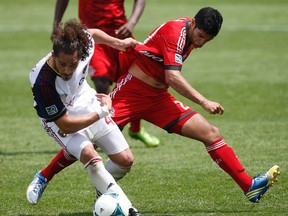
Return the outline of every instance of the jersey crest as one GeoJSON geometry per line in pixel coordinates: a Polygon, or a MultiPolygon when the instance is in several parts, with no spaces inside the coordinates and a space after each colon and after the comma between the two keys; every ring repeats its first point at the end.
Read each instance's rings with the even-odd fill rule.
{"type": "Polygon", "coordinates": [[[58,111],[57,107],[54,103],[53,105],[45,108],[48,115],[51,116],[55,115],[58,111]]]}
{"type": "Polygon", "coordinates": [[[178,64],[182,64],[182,56],[179,54],[175,54],[175,62],[180,63],[178,64]]]}

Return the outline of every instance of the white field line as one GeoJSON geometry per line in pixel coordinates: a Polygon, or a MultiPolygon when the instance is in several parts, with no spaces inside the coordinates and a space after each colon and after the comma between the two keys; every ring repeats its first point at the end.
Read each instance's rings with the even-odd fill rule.
{"type": "MultiPolygon", "coordinates": [[[[288,32],[288,25],[223,25],[222,28],[223,31],[245,31],[264,32],[288,32]]],[[[0,32],[6,33],[13,32],[27,31],[36,32],[51,32],[52,30],[52,26],[50,25],[23,25],[19,24],[11,25],[6,25],[0,24],[0,32]]],[[[146,25],[139,25],[135,27],[137,31],[138,30],[148,31],[153,29],[153,27],[146,25]]]]}

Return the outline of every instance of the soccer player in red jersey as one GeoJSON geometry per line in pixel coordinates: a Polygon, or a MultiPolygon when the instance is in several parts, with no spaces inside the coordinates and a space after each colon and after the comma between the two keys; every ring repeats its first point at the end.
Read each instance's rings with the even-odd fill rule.
{"type": "MultiPolygon", "coordinates": [[[[125,14],[124,0],[78,0],[78,13],[81,23],[85,24],[88,28],[96,28],[100,29],[106,33],[117,38],[122,39],[129,37],[132,37],[132,33],[138,21],[141,16],[145,6],[145,0],[134,0],[134,3],[132,13],[128,20],[125,14]]],[[[119,54],[119,50],[114,49],[106,45],[98,44],[94,49],[94,54],[90,62],[89,71],[90,76],[95,85],[96,91],[99,93],[103,93],[108,94],[110,91],[110,85],[115,82],[122,75],[121,72],[118,58],[119,54]]],[[[160,143],[159,139],[147,133],[143,127],[142,128],[139,119],[131,122],[128,132],[129,136],[133,138],[141,141],[148,147],[157,147],[160,143]]],[[[52,41],[57,34],[57,27],[61,21],[70,0],[57,0],[55,8],[55,12],[53,28],[51,36],[52,41]]]]}
{"type": "Polygon", "coordinates": [[[216,10],[210,7],[206,7],[201,9],[194,18],[183,18],[167,22],[156,28],[147,38],[143,44],[138,45],[133,49],[120,53],[120,60],[124,74],[118,80],[114,89],[110,94],[115,112],[113,119],[122,130],[127,123],[136,119],[143,119],[165,130],[169,133],[175,133],[202,142],[205,146],[207,151],[215,163],[231,176],[240,187],[248,199],[252,202],[258,202],[262,196],[273,183],[280,172],[279,166],[276,165],[269,169],[265,174],[252,178],[248,175],[232,149],[225,141],[221,135],[218,128],[208,122],[202,115],[185,104],[177,100],[167,91],[170,86],[177,92],[191,101],[201,106],[206,111],[211,114],[224,114],[224,108],[220,103],[209,100],[194,88],[181,74],[181,70],[183,63],[194,49],[200,48],[213,39],[219,33],[223,20],[222,15],[216,10]]]}

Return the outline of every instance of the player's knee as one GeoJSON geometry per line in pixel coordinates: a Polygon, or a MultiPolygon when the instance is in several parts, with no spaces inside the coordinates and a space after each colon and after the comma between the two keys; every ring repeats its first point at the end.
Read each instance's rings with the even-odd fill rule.
{"type": "Polygon", "coordinates": [[[116,163],[122,167],[132,167],[133,163],[134,163],[134,159],[133,155],[125,155],[125,156],[121,158],[122,159],[117,162],[116,163]]]}
{"type": "Polygon", "coordinates": [[[219,130],[218,127],[211,125],[209,133],[209,139],[212,143],[213,142],[218,139],[221,138],[221,135],[219,130]]]}
{"type": "Polygon", "coordinates": [[[119,180],[123,178],[128,172],[130,172],[132,164],[131,166],[121,166],[121,165],[116,163],[115,161],[110,160],[109,159],[106,163],[105,167],[108,172],[113,176],[115,180],[119,180]]]}
{"type": "Polygon", "coordinates": [[[130,152],[132,151],[124,151],[115,155],[111,155],[109,156],[112,161],[122,167],[128,167],[126,168],[132,167],[132,166],[134,162],[134,157],[132,153],[130,152]]]}
{"type": "Polygon", "coordinates": [[[80,157],[80,161],[84,164],[85,164],[92,159],[96,157],[100,157],[99,156],[95,150],[93,146],[94,145],[87,145],[82,149],[80,157]]]}

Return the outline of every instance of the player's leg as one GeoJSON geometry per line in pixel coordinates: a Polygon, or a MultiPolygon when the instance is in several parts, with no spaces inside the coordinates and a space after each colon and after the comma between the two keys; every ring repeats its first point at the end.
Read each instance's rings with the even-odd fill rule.
{"type": "Polygon", "coordinates": [[[85,167],[87,170],[90,176],[90,178],[94,185],[97,191],[98,196],[104,193],[111,192],[116,193],[119,195],[119,199],[128,206],[129,206],[129,215],[141,215],[136,208],[133,207],[131,202],[112,176],[105,168],[102,162],[102,161],[101,157],[95,155],[91,154],[88,157],[89,153],[88,152],[93,149],[87,149],[86,147],[81,155],[81,160],[85,161],[87,160],[83,157],[89,158],[92,156],[93,158],[88,161],[85,165],[85,167]]]}
{"type": "Polygon", "coordinates": [[[105,168],[101,158],[95,150],[90,140],[87,136],[85,132],[81,133],[76,133],[71,140],[66,144],[67,151],[81,161],[88,173],[92,182],[96,189],[98,195],[109,192],[113,192],[119,194],[119,198],[130,208],[134,210],[131,202],[112,176],[105,168]]]}
{"type": "Polygon", "coordinates": [[[139,95],[145,95],[146,93],[145,91],[141,92],[133,91],[135,85],[139,83],[134,84],[131,81],[133,78],[131,74],[123,74],[119,79],[110,95],[113,101],[113,105],[116,115],[112,118],[117,124],[121,130],[128,124],[131,123],[128,133],[132,138],[141,140],[147,146],[151,147],[155,147],[159,145],[160,141],[155,137],[146,132],[144,128],[141,126],[140,121],[142,115],[144,115],[142,111],[148,110],[144,108],[152,103],[145,102],[145,105],[140,101],[142,97],[140,99],[139,95]],[[123,98],[129,98],[129,100],[123,102],[123,98]]]}
{"type": "Polygon", "coordinates": [[[182,132],[181,130],[182,135],[203,142],[206,147],[207,152],[208,152],[214,161],[216,163],[232,177],[242,189],[243,191],[247,191],[251,185],[252,179],[251,177],[247,175],[244,168],[237,157],[233,150],[228,146],[222,138],[218,129],[214,126],[209,123],[201,114],[196,114],[186,121],[182,127],[182,132]]]}
{"type": "Polygon", "coordinates": [[[165,129],[170,133],[174,133],[194,139],[198,140],[204,143],[208,152],[213,160],[226,172],[230,175],[241,188],[251,202],[255,202],[261,198],[261,197],[273,183],[279,173],[279,166],[274,166],[266,173],[256,178],[252,178],[246,173],[244,168],[232,148],[226,144],[217,128],[209,123],[205,118],[182,103],[178,101],[171,95],[164,93],[161,97],[159,96],[157,101],[161,103],[158,107],[154,102],[153,106],[149,110],[149,119],[146,117],[148,121],[165,129]]]}
{"type": "Polygon", "coordinates": [[[125,176],[130,171],[134,161],[134,157],[122,133],[117,126],[116,128],[115,126],[114,130],[107,134],[101,137],[94,141],[93,139],[93,141],[110,159],[106,162],[105,166],[109,173],[117,180],[119,180],[125,176]]]}
{"type": "Polygon", "coordinates": [[[67,151],[73,155],[80,160],[80,161],[88,171],[90,178],[97,191],[102,194],[108,192],[115,192],[120,193],[126,200],[130,202],[122,190],[115,181],[114,179],[108,172],[105,168],[102,162],[102,159],[95,150],[90,140],[83,134],[77,132],[73,137],[66,145],[67,151]]]}
{"type": "Polygon", "coordinates": [[[198,140],[204,143],[207,151],[215,163],[220,167],[228,174],[229,174],[240,187],[251,202],[258,202],[262,196],[267,190],[274,182],[276,178],[280,173],[279,166],[274,166],[267,172],[259,177],[252,178],[246,173],[244,168],[240,161],[231,147],[229,147],[222,137],[217,127],[211,125],[201,114],[196,114],[190,118],[183,124],[181,132],[183,136],[198,140]]]}
{"type": "Polygon", "coordinates": [[[63,169],[69,166],[78,160],[73,156],[68,153],[63,149],[61,149],[58,153],[52,160],[48,165],[48,166],[41,170],[40,172],[42,176],[46,178],[48,182],[54,177],[54,175],[58,173],[63,169]]]}
{"type": "Polygon", "coordinates": [[[144,143],[147,147],[155,147],[159,146],[160,142],[160,140],[156,137],[152,135],[147,132],[146,131],[143,126],[141,126],[140,120],[136,120],[131,122],[128,131],[129,136],[134,139],[139,140],[144,143]]]}
{"type": "MultiPolygon", "coordinates": [[[[58,153],[52,160],[49,165],[39,172],[37,172],[27,189],[26,194],[27,199],[30,204],[37,204],[48,184],[55,174],[59,173],[63,169],[68,166],[72,164],[77,160],[74,156],[70,155],[67,151],[62,149],[58,153]]],[[[65,144],[70,140],[73,135],[68,134],[67,136],[63,136],[63,135],[58,133],[59,129],[55,123],[51,122],[47,123],[45,120],[41,119],[42,126],[47,133],[63,148],[65,148],[65,144]]]]}
{"type": "Polygon", "coordinates": [[[26,193],[29,203],[33,204],[37,204],[37,203],[41,197],[49,182],[54,176],[65,168],[77,161],[77,159],[73,156],[68,153],[63,149],[61,149],[58,153],[50,162],[45,168],[40,171],[37,171],[32,181],[29,185],[26,193]]]}
{"type": "Polygon", "coordinates": [[[112,84],[113,80],[111,75],[110,72],[115,71],[117,66],[114,64],[113,59],[113,49],[108,46],[102,44],[98,44],[94,49],[94,53],[90,61],[89,70],[89,75],[95,86],[96,91],[99,93],[109,94],[110,90],[110,85],[112,84]]]}

